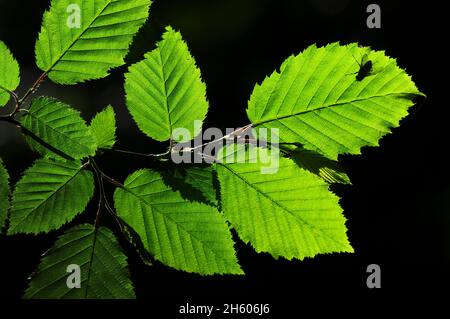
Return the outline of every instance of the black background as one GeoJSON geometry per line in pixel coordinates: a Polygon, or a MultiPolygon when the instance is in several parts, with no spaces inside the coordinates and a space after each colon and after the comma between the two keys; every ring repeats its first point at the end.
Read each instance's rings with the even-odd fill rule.
{"type": "MultiPolygon", "coordinates": [[[[447,104],[441,97],[446,93],[439,76],[448,76],[448,59],[432,36],[444,33],[443,8],[398,1],[377,1],[382,10],[382,29],[368,29],[366,25],[366,1],[334,0],[303,1],[236,0],[216,1],[156,0],[151,9],[149,20],[136,38],[127,59],[128,64],[139,61],[144,53],[154,48],[166,25],[171,25],[183,34],[207,84],[210,109],[205,127],[237,127],[247,124],[245,108],[254,85],[277,68],[291,54],[300,52],[313,43],[321,45],[336,41],[343,43],[358,42],[396,57],[400,66],[405,69],[428,99],[412,108],[411,113],[393,133],[382,140],[379,148],[364,148],[361,156],[341,156],[340,161],[352,180],[353,186],[334,187],[347,217],[348,235],[355,250],[354,254],[323,255],[303,261],[275,260],[264,254],[259,255],[241,243],[237,245],[239,259],[246,273],[244,277],[226,276],[203,277],[172,270],[160,264],[149,267],[143,265],[131,248],[124,243],[129,258],[132,277],[140,304],[151,309],[149,315],[165,311],[167,316],[176,313],[177,306],[188,301],[201,303],[244,302],[272,303],[275,313],[299,311],[320,300],[345,300],[349,306],[357,300],[365,302],[395,300],[401,296],[421,296],[437,294],[448,282],[450,267],[450,178],[444,148],[448,145],[447,104]],[[380,264],[382,271],[382,288],[376,291],[366,288],[366,266],[372,263],[380,264]]],[[[76,86],[59,86],[47,81],[42,85],[40,93],[57,97],[82,111],[86,121],[108,104],[114,105],[119,121],[118,146],[123,149],[145,152],[163,152],[166,145],[153,142],[140,133],[130,119],[124,102],[123,81],[125,66],[113,71],[110,77],[76,86]]],[[[19,93],[23,93],[40,74],[34,62],[34,45],[43,13],[49,1],[2,1],[0,5],[0,37],[12,51],[20,63],[22,80],[19,93]]],[[[38,237],[26,236],[0,237],[0,290],[3,298],[19,299],[27,284],[27,278],[37,265],[41,254],[49,248],[60,231],[38,237]]],[[[12,126],[0,122],[0,153],[15,182],[35,157],[12,126]]],[[[153,165],[139,158],[108,154],[97,161],[109,174],[120,180],[136,169],[153,165]]],[[[93,221],[95,203],[71,224],[93,221]]],[[[105,225],[114,225],[105,217],[105,225]]]]}

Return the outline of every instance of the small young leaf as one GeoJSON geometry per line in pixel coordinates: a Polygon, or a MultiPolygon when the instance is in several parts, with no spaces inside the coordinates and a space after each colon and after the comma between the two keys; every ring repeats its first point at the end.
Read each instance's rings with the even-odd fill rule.
{"type": "Polygon", "coordinates": [[[35,47],[36,61],[39,68],[47,73],[52,81],[62,84],[74,84],[88,80],[102,78],[108,75],[109,70],[124,64],[124,58],[127,53],[131,42],[134,36],[147,19],[151,0],[52,0],[50,9],[44,15],[41,30],[35,47]]]}
{"type": "Polygon", "coordinates": [[[200,71],[196,66],[194,59],[190,54],[186,44],[179,33],[168,27],[162,40],[154,51],[146,54],[144,60],[131,66],[125,77],[125,86],[127,107],[141,131],[155,140],[164,141],[174,138],[175,142],[185,142],[194,138],[200,131],[202,125],[195,126],[193,122],[197,120],[201,124],[205,117],[208,109],[208,103],[206,99],[206,87],[201,78],[200,71]],[[177,128],[186,128],[191,136],[172,136],[177,128]]]}
{"type": "Polygon", "coordinates": [[[114,145],[116,141],[116,123],[114,109],[110,106],[109,106],[96,115],[92,120],[90,126],[91,132],[96,141],[97,146],[98,148],[111,149],[114,145]]]}
{"type": "Polygon", "coordinates": [[[300,142],[307,149],[320,153],[333,160],[340,154],[359,154],[362,146],[377,146],[380,138],[390,132],[390,129],[399,125],[399,121],[408,114],[409,107],[413,105],[413,98],[422,95],[418,90],[408,74],[397,66],[396,60],[388,57],[382,51],[368,51],[368,57],[373,65],[374,71],[359,81],[353,73],[359,70],[359,66],[355,58],[367,53],[368,48],[362,48],[354,44],[342,46],[336,42],[325,47],[318,48],[314,45],[309,47],[301,54],[288,58],[281,67],[280,72],[275,72],[260,85],[256,85],[248,105],[247,114],[254,127],[279,128],[279,137],[282,142],[300,142]]]}
{"type": "Polygon", "coordinates": [[[9,175],[3,164],[3,162],[0,158],[0,233],[3,228],[4,227],[10,205],[10,198],[9,175]]]}
{"type": "Polygon", "coordinates": [[[19,66],[17,62],[5,44],[0,40],[0,108],[4,106],[9,101],[10,97],[10,92],[14,91],[18,87],[20,80],[19,66]]]}
{"type": "Polygon", "coordinates": [[[83,169],[84,168],[79,161],[67,162],[63,162],[46,159],[41,159],[36,161],[34,165],[26,171],[21,179],[17,184],[13,193],[10,223],[9,234],[24,233],[35,233],[48,232],[59,227],[72,220],[75,216],[83,211],[92,197],[94,192],[94,182],[92,173],[83,169]]]}
{"type": "MultiPolygon", "coordinates": [[[[55,99],[46,97],[40,97],[32,101],[31,106],[28,111],[20,120],[21,125],[53,148],[60,151],[73,159],[81,159],[85,157],[94,155],[97,147],[94,139],[89,128],[81,117],[78,111],[63,103],[55,99]]],[[[53,151],[35,142],[31,142],[30,145],[41,154],[54,158],[61,158],[61,156],[53,151]]]]}
{"type": "Polygon", "coordinates": [[[257,252],[267,252],[276,258],[280,256],[289,259],[296,258],[301,260],[307,257],[313,257],[318,254],[337,252],[353,252],[346,235],[345,219],[343,215],[336,196],[328,190],[329,185],[318,177],[300,168],[291,160],[270,155],[258,147],[255,152],[245,151],[244,145],[230,145],[219,150],[216,168],[221,187],[221,194],[222,206],[226,218],[236,230],[241,239],[246,243],[250,242],[257,252]],[[263,169],[278,163],[279,167],[277,173],[269,174],[263,169]],[[244,163],[235,161],[236,152],[242,152],[248,160],[244,163]]]}
{"type": "Polygon", "coordinates": [[[140,235],[145,246],[154,258],[175,269],[198,273],[203,275],[220,274],[242,274],[242,270],[238,264],[233,247],[233,243],[229,229],[222,215],[213,207],[200,203],[187,201],[165,184],[161,175],[155,171],[147,170],[140,170],[130,175],[125,182],[125,187],[116,190],[114,197],[118,215],[140,235]]]}
{"type": "Polygon", "coordinates": [[[74,227],[65,232],[55,243],[51,249],[44,255],[38,268],[32,276],[29,286],[25,293],[24,298],[29,299],[134,299],[135,295],[127,266],[126,258],[114,235],[109,229],[102,227],[95,229],[92,225],[85,224],[74,227]],[[80,288],[73,287],[67,284],[77,284],[76,279],[70,280],[71,273],[67,271],[69,265],[80,266],[80,288]]]}

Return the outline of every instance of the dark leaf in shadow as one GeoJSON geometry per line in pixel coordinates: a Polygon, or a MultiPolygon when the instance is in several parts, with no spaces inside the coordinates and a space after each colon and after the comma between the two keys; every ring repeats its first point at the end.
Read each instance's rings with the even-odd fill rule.
{"type": "Polygon", "coordinates": [[[191,201],[195,201],[207,204],[213,206],[218,206],[216,185],[214,183],[214,171],[211,165],[189,166],[177,165],[173,164],[169,164],[170,168],[161,172],[164,182],[174,190],[179,191],[184,199],[191,201]]]}
{"type": "Polygon", "coordinates": [[[323,155],[313,151],[305,149],[299,146],[295,148],[284,148],[288,150],[288,154],[297,165],[303,168],[320,177],[328,183],[351,184],[349,177],[347,175],[337,162],[329,159],[324,156],[323,155]]]}

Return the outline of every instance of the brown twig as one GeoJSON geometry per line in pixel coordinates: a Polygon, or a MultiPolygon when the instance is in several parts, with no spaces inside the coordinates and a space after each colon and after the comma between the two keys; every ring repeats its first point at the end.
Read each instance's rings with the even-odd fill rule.
{"type": "Polygon", "coordinates": [[[40,76],[34,83],[32,86],[25,94],[21,99],[19,99],[17,104],[16,105],[16,114],[20,108],[20,107],[30,96],[36,92],[42,83],[46,78],[47,77],[47,73],[45,72],[40,75],[40,76]],[[18,103],[18,107],[17,105],[18,103]]]}

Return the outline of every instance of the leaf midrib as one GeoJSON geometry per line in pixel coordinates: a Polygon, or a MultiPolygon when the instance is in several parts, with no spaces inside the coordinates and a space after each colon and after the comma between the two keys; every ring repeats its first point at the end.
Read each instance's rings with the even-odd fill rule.
{"type": "Polygon", "coordinates": [[[164,66],[162,58],[161,49],[162,48],[158,47],[158,54],[160,62],[162,80],[164,87],[163,86],[164,92],[164,101],[167,113],[168,122],[169,134],[169,139],[172,139],[172,132],[173,134],[172,127],[172,123],[170,113],[167,90],[167,86],[166,81],[167,81],[166,76],[164,70],[164,66]]]}
{"type": "Polygon", "coordinates": [[[296,112],[289,114],[281,116],[276,116],[272,118],[266,120],[258,121],[254,121],[253,124],[254,127],[268,123],[277,121],[281,121],[288,118],[292,117],[299,116],[313,112],[319,111],[330,108],[341,106],[346,104],[350,104],[361,101],[365,101],[377,98],[387,97],[394,96],[411,95],[420,96],[420,94],[415,92],[392,92],[394,93],[389,93],[382,95],[374,95],[367,97],[363,97],[345,101],[333,103],[319,107],[314,109],[310,109],[305,111],[296,112]]]}
{"type": "Polygon", "coordinates": [[[85,33],[85,32],[89,30],[94,22],[100,17],[109,5],[113,2],[112,0],[108,0],[107,4],[101,10],[98,15],[94,16],[92,20],[86,28],[70,43],[66,49],[62,50],[58,58],[52,63],[50,67],[49,67],[44,71],[47,73],[51,72],[51,71],[56,65],[73,46],[85,33]]]}
{"type": "Polygon", "coordinates": [[[11,92],[12,91],[6,88],[0,84],[0,90],[6,91],[4,92],[10,94],[11,92]]]}
{"type": "Polygon", "coordinates": [[[92,235],[93,235],[92,246],[92,250],[89,261],[88,266],[88,273],[86,281],[86,287],[84,296],[86,300],[88,295],[89,289],[89,285],[91,274],[91,272],[93,261],[95,254],[95,247],[97,240],[97,236],[99,229],[98,227],[94,227],[92,235]]]}

